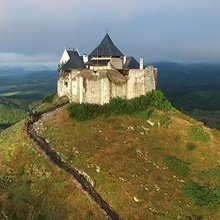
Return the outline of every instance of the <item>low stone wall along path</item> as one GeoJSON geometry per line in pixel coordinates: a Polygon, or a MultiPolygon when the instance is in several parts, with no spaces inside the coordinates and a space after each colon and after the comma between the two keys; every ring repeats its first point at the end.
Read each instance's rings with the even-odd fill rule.
{"type": "Polygon", "coordinates": [[[38,113],[35,113],[31,114],[26,124],[26,126],[27,132],[31,139],[38,144],[38,145],[45,153],[50,160],[51,161],[60,168],[70,174],[82,187],[84,191],[88,193],[88,194],[99,206],[105,213],[107,215],[108,219],[114,220],[118,220],[119,219],[119,215],[113,209],[90,184],[83,175],[82,175],[75,169],[66,164],[58,154],[56,151],[52,150],[48,143],[46,142],[45,138],[41,136],[35,131],[33,126],[35,122],[36,122],[45,114],[53,111],[58,108],[62,107],[68,103],[66,103],[38,113]]]}

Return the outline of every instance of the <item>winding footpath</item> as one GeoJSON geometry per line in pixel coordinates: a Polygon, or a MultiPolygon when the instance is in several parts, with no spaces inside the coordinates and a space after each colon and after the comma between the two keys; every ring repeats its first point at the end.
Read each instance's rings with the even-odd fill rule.
{"type": "Polygon", "coordinates": [[[82,186],[83,190],[87,192],[90,197],[94,200],[105,213],[107,215],[108,219],[115,220],[119,220],[119,215],[113,209],[101,196],[92,186],[86,179],[86,178],[82,175],[75,169],[66,164],[58,154],[56,151],[52,150],[46,140],[35,131],[33,125],[45,114],[53,111],[67,104],[67,103],[56,106],[56,107],[40,112],[31,114],[26,124],[26,126],[27,132],[31,139],[38,144],[38,145],[45,153],[50,160],[51,161],[60,168],[65,171],[73,177],[74,177],[77,182],[82,186]]]}

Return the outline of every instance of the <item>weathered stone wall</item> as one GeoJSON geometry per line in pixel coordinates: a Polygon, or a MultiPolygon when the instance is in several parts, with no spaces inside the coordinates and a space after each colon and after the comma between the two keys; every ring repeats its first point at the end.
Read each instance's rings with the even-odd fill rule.
{"type": "Polygon", "coordinates": [[[71,101],[71,90],[70,92],[71,83],[70,76],[71,78],[70,74],[65,74],[67,73],[60,75],[57,83],[57,89],[58,97],[67,96],[71,101]]]}
{"type": "Polygon", "coordinates": [[[64,73],[60,76],[57,84],[58,88],[58,97],[65,96],[69,97],[70,101],[82,103],[83,102],[96,104],[100,104],[102,105],[109,102],[111,98],[120,97],[126,99],[130,99],[141,95],[145,95],[149,91],[156,89],[157,69],[150,66],[143,70],[136,70],[138,69],[129,70],[127,78],[127,82],[123,84],[115,84],[111,82],[108,77],[101,78],[97,80],[91,80],[85,76],[80,76],[80,71],[74,70],[70,73],[64,73]]]}
{"type": "Polygon", "coordinates": [[[126,83],[121,85],[116,85],[112,83],[111,84],[111,96],[110,98],[120,97],[121,98],[126,99],[127,85],[126,83]]]}
{"type": "Polygon", "coordinates": [[[116,69],[122,69],[123,65],[123,59],[121,58],[111,58],[111,61],[110,62],[112,67],[116,69]]]}
{"type": "Polygon", "coordinates": [[[79,97],[80,88],[79,87],[79,77],[74,77],[72,78],[72,73],[71,75],[71,89],[70,87],[71,99],[69,99],[73,102],[78,102],[76,103],[80,102],[79,97]]]}
{"type": "Polygon", "coordinates": [[[87,103],[100,104],[101,102],[101,84],[100,80],[98,81],[91,81],[93,80],[89,81],[88,79],[84,79],[84,92],[85,90],[84,97],[84,101],[87,103]]]}
{"type": "Polygon", "coordinates": [[[129,99],[143,95],[144,95],[149,91],[156,89],[156,77],[157,69],[156,69],[152,67],[147,67],[147,68],[143,70],[139,70],[133,69],[134,70],[129,70],[127,85],[127,94],[126,98],[129,99]]]}

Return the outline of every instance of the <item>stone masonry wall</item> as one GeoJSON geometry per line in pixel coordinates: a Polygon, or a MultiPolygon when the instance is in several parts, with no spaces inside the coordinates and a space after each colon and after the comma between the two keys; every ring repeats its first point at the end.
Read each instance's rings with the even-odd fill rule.
{"type": "Polygon", "coordinates": [[[140,95],[144,95],[149,91],[156,89],[156,79],[157,69],[155,68],[149,67],[143,70],[135,70],[137,69],[129,70],[129,72],[127,84],[127,94],[126,98],[129,99],[140,96],[140,95]]]}
{"type": "Polygon", "coordinates": [[[83,102],[96,104],[100,104],[102,105],[109,102],[111,98],[116,97],[120,97],[125,99],[129,99],[143,95],[144,95],[149,91],[156,89],[157,79],[157,69],[152,67],[148,67],[143,70],[135,69],[129,70],[129,73],[127,77],[127,82],[121,85],[117,85],[110,82],[108,78],[100,79],[96,81],[94,80],[90,80],[85,77],[77,76],[80,71],[74,71],[74,70],[70,73],[61,74],[58,81],[57,85],[58,97],[65,96],[69,97],[69,100],[73,102],[83,102]]]}
{"type": "Polygon", "coordinates": [[[65,74],[65,75],[60,76],[57,83],[57,89],[58,97],[67,96],[71,101],[71,93],[70,89],[71,85],[70,75],[65,74]]]}

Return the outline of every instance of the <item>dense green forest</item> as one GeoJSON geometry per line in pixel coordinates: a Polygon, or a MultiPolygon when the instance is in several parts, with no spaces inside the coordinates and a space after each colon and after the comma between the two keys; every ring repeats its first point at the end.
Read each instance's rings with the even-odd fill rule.
{"type": "Polygon", "coordinates": [[[203,122],[208,126],[220,129],[220,65],[208,64],[192,64],[184,65],[173,63],[155,63],[154,65],[159,69],[158,78],[158,85],[161,90],[165,93],[169,100],[173,103],[175,107],[189,115],[194,118],[203,122]]]}

